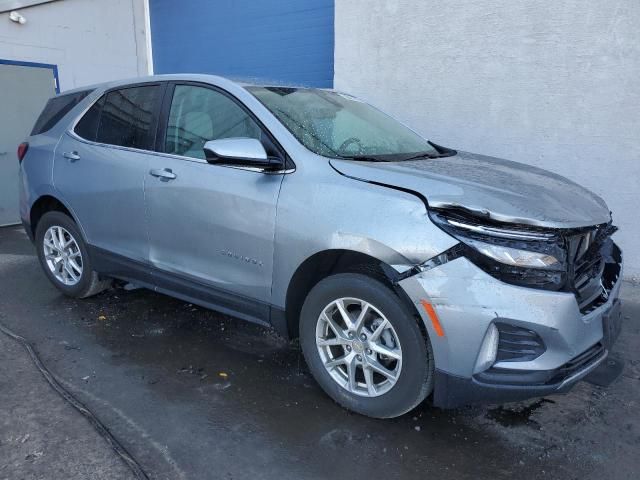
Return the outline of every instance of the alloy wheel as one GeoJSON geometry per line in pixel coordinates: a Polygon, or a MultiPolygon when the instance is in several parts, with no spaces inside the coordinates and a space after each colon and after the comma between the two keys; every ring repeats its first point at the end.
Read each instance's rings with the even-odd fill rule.
{"type": "Polygon", "coordinates": [[[354,394],[365,397],[377,397],[387,392],[397,383],[402,367],[402,351],[398,336],[391,322],[374,306],[368,302],[355,298],[342,298],[333,301],[324,308],[318,319],[316,327],[316,345],[321,359],[325,368],[330,375],[341,387],[354,394]]]}
{"type": "Polygon", "coordinates": [[[82,256],[80,249],[76,240],[65,228],[58,226],[51,226],[45,233],[43,241],[43,247],[45,260],[47,265],[51,272],[57,280],[65,285],[70,286],[76,285],[82,278],[83,267],[82,256]]]}

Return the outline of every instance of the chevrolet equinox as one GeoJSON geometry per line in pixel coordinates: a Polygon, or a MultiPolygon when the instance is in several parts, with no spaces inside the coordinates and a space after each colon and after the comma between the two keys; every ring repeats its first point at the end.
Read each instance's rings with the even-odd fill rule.
{"type": "Polygon", "coordinates": [[[248,85],[209,75],[169,75],[110,83],[71,91],[50,99],[26,141],[19,146],[21,218],[47,277],[62,293],[79,298],[97,294],[115,278],[272,328],[291,339],[298,336],[308,367],[323,390],[344,407],[368,416],[383,418],[402,415],[431,394],[435,406],[450,407],[479,402],[504,402],[564,392],[604,361],[620,330],[621,251],[611,238],[616,229],[604,200],[567,179],[535,167],[447,148],[432,142],[358,98],[332,90],[248,85]]]}

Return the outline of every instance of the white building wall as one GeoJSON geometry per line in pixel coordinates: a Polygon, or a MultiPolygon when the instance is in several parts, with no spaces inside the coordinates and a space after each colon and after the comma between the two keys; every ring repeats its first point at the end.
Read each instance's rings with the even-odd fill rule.
{"type": "Polygon", "coordinates": [[[9,12],[0,14],[0,59],[54,64],[58,66],[60,86],[62,91],[76,87],[116,79],[140,76],[148,74],[147,41],[145,14],[145,2],[141,0],[61,0],[18,10],[28,21],[23,25],[9,21],[9,12]]]}
{"type": "Polygon", "coordinates": [[[625,251],[626,276],[640,276],[640,3],[636,0],[571,0],[555,2],[544,0],[388,0],[380,3],[367,0],[336,0],[335,23],[335,88],[359,95],[398,117],[432,140],[447,146],[533,164],[571,178],[601,195],[613,211],[615,223],[622,229],[615,235],[625,251]]]}

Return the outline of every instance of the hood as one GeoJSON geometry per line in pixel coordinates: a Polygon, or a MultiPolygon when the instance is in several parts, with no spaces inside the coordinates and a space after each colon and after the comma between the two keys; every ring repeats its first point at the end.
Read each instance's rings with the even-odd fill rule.
{"type": "Polygon", "coordinates": [[[424,159],[399,162],[367,162],[333,159],[329,162],[339,173],[357,179],[415,191],[426,198],[431,208],[462,208],[480,216],[488,217],[497,221],[553,228],[576,228],[610,222],[610,212],[603,200],[592,192],[563,177],[536,167],[496,158],[463,152],[458,152],[455,156],[432,159],[424,159]]]}

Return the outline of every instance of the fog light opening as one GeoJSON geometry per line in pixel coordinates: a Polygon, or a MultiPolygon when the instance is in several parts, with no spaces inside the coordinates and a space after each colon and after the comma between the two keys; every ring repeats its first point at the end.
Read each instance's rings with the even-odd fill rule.
{"type": "Polygon", "coordinates": [[[474,374],[485,370],[492,366],[496,361],[499,341],[499,332],[496,326],[492,323],[489,327],[484,338],[479,352],[474,370],[474,374]]]}

